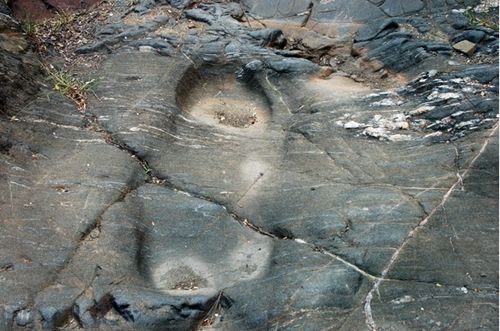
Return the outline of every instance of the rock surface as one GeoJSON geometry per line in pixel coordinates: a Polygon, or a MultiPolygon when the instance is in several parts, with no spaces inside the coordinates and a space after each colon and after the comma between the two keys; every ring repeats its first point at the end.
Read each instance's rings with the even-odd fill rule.
{"type": "MultiPolygon", "coordinates": [[[[0,329],[190,330],[195,329],[247,330],[446,330],[494,329],[498,328],[498,32],[462,21],[462,9],[479,1],[243,1],[239,3],[172,1],[168,4],[145,2],[119,6],[106,24],[96,27],[96,38],[77,49],[80,54],[97,54],[104,60],[93,74],[100,81],[85,110],[78,112],[70,99],[44,88],[36,97],[28,87],[6,104],[0,128],[0,329]],[[452,50],[458,39],[478,43],[478,49],[470,58],[452,50]]],[[[1,53],[21,61],[29,56],[8,46],[19,35],[9,33],[1,53]]],[[[13,82],[2,87],[2,96],[14,93],[13,82]]],[[[32,75],[19,65],[17,75],[32,75]]]]}
{"type": "Polygon", "coordinates": [[[473,54],[476,49],[476,45],[473,43],[467,40],[463,40],[453,45],[453,48],[458,51],[470,56],[471,55],[473,54]]]}
{"type": "Polygon", "coordinates": [[[0,87],[0,116],[6,116],[10,114],[13,109],[19,109],[37,93],[39,89],[40,82],[38,78],[40,71],[37,59],[29,48],[28,42],[23,34],[19,23],[10,16],[10,9],[0,5],[0,87]]]}

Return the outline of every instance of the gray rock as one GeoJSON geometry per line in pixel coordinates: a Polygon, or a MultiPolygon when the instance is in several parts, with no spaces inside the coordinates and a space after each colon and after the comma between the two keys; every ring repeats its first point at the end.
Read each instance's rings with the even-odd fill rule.
{"type": "Polygon", "coordinates": [[[72,303],[77,297],[80,294],[81,290],[77,288],[67,288],[63,286],[56,286],[45,289],[43,293],[39,294],[35,300],[35,306],[41,316],[44,328],[54,328],[58,325],[62,324],[72,310],[72,303]]]}
{"type": "Polygon", "coordinates": [[[311,2],[311,0],[302,0],[296,1],[292,0],[272,1],[243,0],[242,3],[246,10],[255,15],[266,18],[284,18],[290,20],[296,20],[300,21],[304,19],[304,13],[307,12],[311,2]]]}
{"type": "Polygon", "coordinates": [[[395,31],[399,28],[399,24],[404,22],[400,19],[385,19],[383,20],[378,20],[369,23],[361,27],[356,33],[354,41],[357,42],[362,42],[384,37],[384,36],[395,31]]]}
{"type": "Polygon", "coordinates": [[[285,59],[277,60],[270,61],[266,64],[273,70],[280,73],[309,73],[314,72],[319,70],[319,67],[315,64],[307,60],[298,58],[283,58],[285,59]]]}
{"type": "MultiPolygon", "coordinates": [[[[158,27],[167,23],[170,21],[166,16],[159,16],[150,22],[133,25],[115,24],[107,25],[101,29],[100,35],[102,38],[94,42],[77,47],[74,53],[81,54],[87,54],[103,50],[107,50],[107,52],[111,52],[111,47],[125,41],[125,42],[130,41],[133,43],[135,38],[137,38],[149,32],[154,30],[158,27]]],[[[151,43],[158,43],[158,39],[152,39],[151,43]]],[[[141,42],[136,42],[133,46],[138,47],[137,44],[141,42]]],[[[160,48],[164,48],[168,46],[160,46],[160,48]]]]}
{"type": "Polygon", "coordinates": [[[469,20],[465,15],[464,13],[456,12],[451,12],[447,17],[448,21],[454,29],[459,30],[463,30],[470,26],[470,24],[469,20]]]}
{"type": "Polygon", "coordinates": [[[433,74],[429,73],[420,76],[399,92],[403,95],[410,95],[427,100],[423,106],[409,112],[410,116],[426,119],[425,128],[446,133],[448,139],[463,136],[470,128],[465,128],[463,123],[473,123],[472,127],[481,128],[489,127],[493,119],[497,116],[498,112],[495,104],[498,99],[494,91],[489,92],[483,91],[483,96],[477,96],[475,88],[476,84],[474,73],[483,73],[484,77],[483,84],[493,80],[498,74],[494,66],[484,66],[475,66],[462,71],[447,74],[439,73],[433,74]],[[461,102],[462,98],[468,102],[461,102]]]}
{"type": "Polygon", "coordinates": [[[28,43],[23,34],[19,23],[10,16],[6,14],[0,13],[0,84],[2,87],[0,90],[0,116],[5,116],[16,112],[37,93],[42,82],[39,78],[41,73],[39,62],[35,55],[28,49],[28,43]]]}
{"type": "Polygon", "coordinates": [[[212,24],[214,21],[214,17],[206,12],[200,9],[188,9],[190,10],[185,10],[184,13],[186,17],[191,19],[209,24],[212,24]]]}
{"type": "Polygon", "coordinates": [[[101,36],[118,34],[129,28],[129,26],[119,23],[111,23],[98,28],[97,29],[96,35],[101,36]]]}
{"type": "Polygon", "coordinates": [[[374,60],[396,71],[404,71],[432,59],[438,54],[444,58],[450,56],[452,52],[450,45],[420,38],[417,39],[412,33],[405,31],[401,31],[401,24],[411,24],[422,31],[426,31],[429,27],[422,23],[421,19],[412,20],[408,20],[404,18],[392,18],[394,19],[377,20],[366,25],[357,32],[354,38],[353,52],[358,55],[364,54],[363,60],[370,62],[374,60]],[[394,52],[393,49],[398,49],[398,52],[394,52]]]}
{"type": "Polygon", "coordinates": [[[460,33],[451,38],[451,42],[453,43],[457,43],[461,41],[466,40],[476,44],[482,41],[486,34],[484,31],[476,30],[467,30],[465,31],[460,33]]]}
{"type": "Polygon", "coordinates": [[[262,70],[266,67],[265,66],[263,62],[259,60],[253,60],[243,66],[240,71],[238,71],[237,75],[238,79],[239,79],[244,82],[250,82],[255,79],[256,75],[262,70]]]}
{"type": "Polygon", "coordinates": [[[78,47],[75,51],[78,54],[87,54],[99,51],[108,48],[105,46],[107,46],[105,42],[103,41],[99,41],[99,42],[83,45],[78,47]]]}
{"type": "Polygon", "coordinates": [[[23,327],[27,326],[28,325],[33,322],[34,318],[33,313],[30,309],[25,309],[18,311],[15,316],[15,320],[17,325],[23,327]]]}
{"type": "Polygon", "coordinates": [[[149,39],[144,39],[136,41],[131,42],[130,44],[136,47],[147,46],[156,49],[166,49],[173,50],[173,48],[169,41],[166,40],[161,38],[153,38],[149,39]]]}
{"type": "Polygon", "coordinates": [[[148,11],[155,6],[155,0],[140,0],[139,3],[132,8],[133,11],[136,12],[140,14],[144,14],[148,11]]]}
{"type": "Polygon", "coordinates": [[[314,21],[323,22],[365,22],[384,17],[385,15],[381,8],[374,4],[365,0],[341,0],[339,1],[316,1],[313,9],[314,9],[311,17],[314,21]]]}
{"type": "Polygon", "coordinates": [[[268,45],[273,46],[280,48],[284,47],[286,43],[286,39],[283,35],[283,32],[279,29],[259,29],[254,31],[249,32],[250,36],[260,41],[260,46],[264,46],[268,45]]]}
{"type": "Polygon", "coordinates": [[[471,56],[474,52],[476,49],[476,44],[471,42],[467,40],[463,40],[459,42],[454,44],[453,45],[452,47],[456,50],[469,56],[471,56]]]}
{"type": "Polygon", "coordinates": [[[414,27],[421,33],[426,33],[430,31],[430,28],[428,22],[424,18],[420,17],[416,16],[418,17],[413,17],[409,18],[408,22],[414,27]]]}
{"type": "Polygon", "coordinates": [[[154,50],[154,48],[150,46],[144,46],[140,45],[142,46],[138,46],[139,51],[142,52],[153,52],[154,50]]]}
{"type": "Polygon", "coordinates": [[[386,0],[380,7],[387,15],[392,17],[399,16],[404,16],[421,11],[424,7],[424,3],[420,0],[416,0],[410,2],[402,0],[386,0]]]}
{"type": "Polygon", "coordinates": [[[181,9],[188,7],[192,2],[191,0],[169,0],[168,2],[174,7],[181,9]]]}
{"type": "Polygon", "coordinates": [[[490,83],[496,78],[498,78],[498,64],[479,64],[467,66],[458,71],[451,72],[450,74],[445,76],[449,79],[456,78],[461,78],[462,80],[455,81],[457,82],[465,81],[469,79],[476,80],[482,84],[486,84],[490,83]]]}
{"type": "MultiPolygon", "coordinates": [[[[195,3],[196,15],[206,15],[213,23],[200,29],[167,32],[169,39],[152,36],[165,19],[105,30],[98,41],[112,49],[94,73],[101,80],[85,112],[77,112],[68,98],[45,91],[8,117],[0,117],[0,280],[0,329],[17,329],[17,318],[29,328],[72,328],[67,323],[75,319],[87,330],[185,330],[206,327],[229,330],[416,329],[493,329],[498,322],[497,294],[498,226],[498,131],[498,64],[469,65],[458,55],[453,66],[445,54],[452,48],[425,35],[456,35],[446,18],[449,8],[465,5],[454,1],[436,0],[426,6],[425,18],[409,16],[385,20],[380,1],[315,1],[306,28],[289,25],[305,21],[311,1],[244,1],[274,19],[273,25],[288,24],[283,32],[325,33],[338,42],[332,31],[351,31],[362,17],[381,17],[359,31],[354,47],[359,50],[359,59],[351,59],[343,43],[317,51],[293,44],[285,51],[263,46],[277,30],[259,30],[231,18],[235,5],[195,3]],[[362,61],[375,58],[387,69],[388,81],[380,81],[367,70],[361,74],[371,83],[387,84],[376,90],[339,72],[344,69],[357,70],[362,61]],[[325,78],[329,73],[303,56],[340,66],[338,74],[325,78]],[[156,52],[139,53],[135,47],[152,47],[156,52]],[[395,77],[410,81],[395,84],[395,77]]],[[[479,46],[494,42],[495,35],[482,30],[486,35],[479,46]]],[[[400,2],[393,10],[408,11],[414,5],[400,2]]],[[[477,61],[494,59],[485,53],[477,61]]]]}
{"type": "MultiPolygon", "coordinates": [[[[393,323],[411,328],[427,328],[439,323],[441,327],[447,328],[449,324],[449,317],[457,314],[453,311],[458,307],[466,306],[472,295],[483,303],[489,301],[489,295],[484,292],[480,295],[468,293],[471,288],[488,288],[481,273],[496,272],[496,264],[483,264],[480,259],[473,259],[473,264],[466,267],[468,271],[463,270],[463,263],[459,261],[455,253],[458,249],[467,251],[472,255],[480,254],[471,243],[477,240],[484,240],[487,247],[492,250],[496,249],[497,241],[493,238],[495,234],[482,234],[480,239],[475,231],[471,230],[470,226],[480,226],[477,222],[472,225],[468,220],[460,203],[465,196],[477,204],[478,223],[483,223],[484,217],[492,208],[486,201],[498,199],[497,193],[485,196],[482,190],[495,183],[486,183],[480,174],[485,169],[497,170],[496,162],[491,163],[491,158],[497,158],[498,146],[497,139],[493,139],[476,165],[471,170],[470,179],[464,182],[464,191],[456,190],[446,202],[442,210],[432,216],[433,226],[424,226],[416,239],[411,239],[401,253],[402,261],[406,259],[416,251],[422,253],[417,260],[396,263],[390,272],[390,277],[401,279],[400,283],[394,286],[386,283],[382,286],[380,301],[374,300],[373,312],[374,317],[383,315],[390,318],[383,321],[379,320],[379,327],[384,327],[393,323]],[[444,209],[449,213],[447,217],[456,220],[454,224],[454,235],[446,231],[443,219],[444,209]],[[408,311],[413,311],[423,318],[404,322],[400,320],[400,314],[408,311]],[[450,298],[444,307],[438,304],[438,300],[433,299],[424,303],[422,298],[431,297],[437,298],[444,294],[450,298]],[[408,295],[416,300],[395,304],[388,302],[404,295],[408,295]],[[430,271],[417,274],[410,272],[415,266],[430,271]],[[433,244],[426,246],[425,253],[422,245],[423,241],[433,244]],[[440,268],[429,269],[430,265],[441,264],[440,268]],[[397,308],[397,316],[388,310],[397,308]],[[491,236],[491,240],[483,236],[491,236]]],[[[489,309],[479,308],[469,309],[468,319],[458,319],[457,327],[466,329],[475,324],[480,323],[485,328],[495,328],[495,321],[485,321],[479,322],[480,315],[493,313],[489,309]]]]}
{"type": "Polygon", "coordinates": [[[175,25],[175,21],[172,17],[161,15],[153,18],[153,22],[154,22],[160,25],[175,25]]]}
{"type": "Polygon", "coordinates": [[[359,123],[355,121],[348,121],[342,126],[346,129],[356,129],[365,127],[365,125],[361,123],[359,123]]]}
{"type": "Polygon", "coordinates": [[[99,314],[100,307],[97,307],[95,301],[85,296],[80,296],[75,302],[73,310],[73,314],[77,317],[79,322],[81,323],[84,328],[88,328],[96,326],[96,318],[99,314]]]}
{"type": "Polygon", "coordinates": [[[222,8],[223,13],[224,15],[228,15],[236,19],[240,19],[243,17],[244,13],[243,9],[241,5],[237,3],[231,2],[222,8]]]}

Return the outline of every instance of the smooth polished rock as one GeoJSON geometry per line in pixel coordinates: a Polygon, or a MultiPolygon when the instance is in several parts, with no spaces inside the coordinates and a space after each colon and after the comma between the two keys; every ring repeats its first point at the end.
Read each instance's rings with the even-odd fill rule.
{"type": "Polygon", "coordinates": [[[283,1],[244,1],[241,12],[235,4],[194,3],[184,17],[173,8],[154,3],[141,17],[132,12],[104,26],[83,50],[102,60],[97,69],[87,73],[100,79],[84,111],[77,111],[72,100],[47,88],[0,120],[0,328],[11,329],[182,330],[193,329],[252,330],[328,329],[351,330],[393,330],[494,328],[498,323],[498,66],[491,54],[483,53],[470,64],[465,56],[450,52],[449,37],[457,33],[443,15],[463,2],[427,1],[425,9],[409,14],[421,5],[391,1],[283,1]],[[320,35],[328,30],[328,47],[306,47],[289,30],[320,35]],[[406,16],[388,18],[379,7],[386,5],[406,16]],[[346,31],[342,43],[331,31],[346,31]]]}

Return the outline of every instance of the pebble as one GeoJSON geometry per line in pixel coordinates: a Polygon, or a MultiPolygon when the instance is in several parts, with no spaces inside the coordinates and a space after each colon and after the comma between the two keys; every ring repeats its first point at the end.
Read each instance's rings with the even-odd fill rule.
{"type": "Polygon", "coordinates": [[[25,309],[17,312],[15,319],[18,326],[25,326],[29,324],[33,321],[33,315],[30,309],[25,309]]]}
{"type": "Polygon", "coordinates": [[[355,122],[357,121],[348,121],[342,126],[346,129],[355,129],[362,128],[366,127],[366,125],[361,123],[355,122]]]}
{"type": "Polygon", "coordinates": [[[367,127],[363,132],[364,135],[369,136],[374,138],[378,138],[379,140],[383,140],[388,138],[387,134],[387,130],[385,128],[381,128],[367,127]]]}
{"type": "Polygon", "coordinates": [[[139,51],[140,52],[147,53],[154,52],[154,48],[150,46],[140,46],[138,47],[139,51]]]}
{"type": "Polygon", "coordinates": [[[474,125],[477,124],[477,120],[469,120],[471,121],[467,121],[461,122],[455,125],[456,128],[461,128],[474,125]]]}
{"type": "Polygon", "coordinates": [[[452,45],[453,48],[459,52],[463,53],[469,56],[470,56],[475,52],[476,48],[476,44],[473,43],[467,40],[463,40],[459,42],[452,45]]]}
{"type": "Polygon", "coordinates": [[[421,106],[416,109],[409,112],[410,115],[418,115],[424,113],[425,113],[432,110],[436,108],[437,107],[433,106],[423,105],[425,106],[421,106]]]}
{"type": "Polygon", "coordinates": [[[391,300],[392,303],[397,304],[407,303],[415,301],[415,300],[412,296],[408,295],[406,295],[402,297],[397,299],[391,300]]]}

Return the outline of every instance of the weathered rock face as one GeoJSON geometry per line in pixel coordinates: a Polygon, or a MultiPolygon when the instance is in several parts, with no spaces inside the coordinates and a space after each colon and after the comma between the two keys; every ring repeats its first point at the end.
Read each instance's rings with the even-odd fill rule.
{"type": "Polygon", "coordinates": [[[243,1],[243,8],[234,3],[198,4],[171,2],[175,7],[136,3],[125,17],[98,28],[96,40],[78,49],[85,54],[100,52],[105,59],[95,74],[101,81],[85,112],[76,112],[71,102],[58,95],[36,97],[12,119],[0,119],[0,218],[2,222],[0,245],[0,329],[19,329],[178,330],[201,329],[244,330],[392,330],[497,328],[498,319],[498,64],[485,51],[482,65],[466,63],[470,59],[453,51],[448,40],[439,44],[447,54],[408,59],[420,52],[433,53],[434,41],[415,41],[409,27],[439,34],[442,30],[415,15],[446,17],[445,3],[386,1],[282,1],[243,1]],[[367,70],[367,62],[381,62],[376,72],[367,70]],[[188,19],[179,19],[177,8],[181,8],[188,19]],[[386,89],[374,89],[381,79],[386,89]],[[360,51],[352,57],[351,44],[360,51]],[[346,34],[336,36],[332,27],[346,34]],[[336,46],[350,40],[348,47],[336,46]]]}
{"type": "Polygon", "coordinates": [[[96,0],[49,0],[45,1],[39,0],[12,0],[10,4],[15,17],[22,20],[39,21],[53,17],[58,14],[62,15],[66,15],[71,12],[84,9],[87,9],[100,2],[96,0]]]}
{"type": "Polygon", "coordinates": [[[38,92],[39,84],[36,80],[39,75],[39,67],[36,57],[30,52],[28,42],[22,32],[19,23],[10,16],[10,11],[3,3],[0,7],[0,107],[0,116],[5,116],[12,113],[13,110],[20,107],[38,92]]]}

